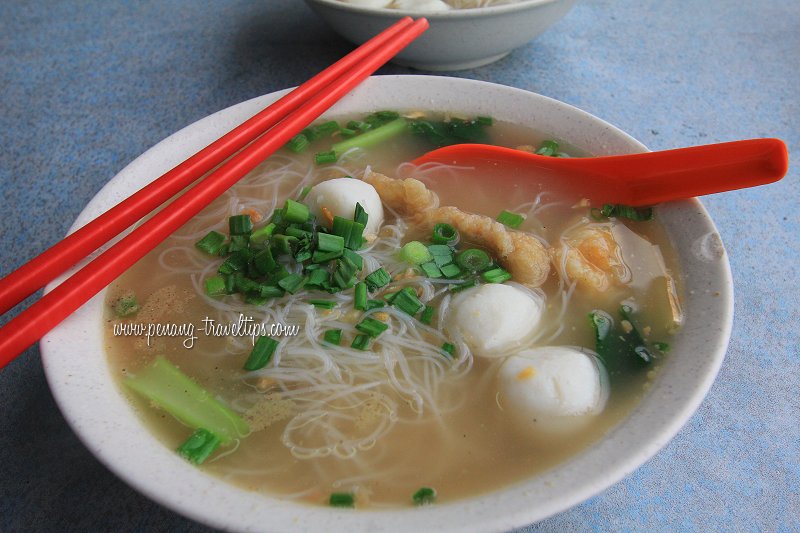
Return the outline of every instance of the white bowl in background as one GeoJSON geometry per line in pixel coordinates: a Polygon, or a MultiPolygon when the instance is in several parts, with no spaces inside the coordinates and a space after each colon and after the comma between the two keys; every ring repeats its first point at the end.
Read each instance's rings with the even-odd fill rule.
{"type": "MultiPolygon", "coordinates": [[[[104,350],[102,327],[104,293],[96,296],[41,341],[41,352],[49,386],[67,421],[92,453],[120,478],[145,495],[183,515],[212,526],[239,531],[377,532],[384,531],[496,531],[526,525],[564,510],[602,491],[644,463],[670,440],[694,412],[709,389],[724,358],[732,323],[732,283],[727,259],[719,246],[711,252],[701,244],[718,240],[717,229],[698,200],[688,200],[658,206],[657,214],[674,242],[685,279],[686,325],[672,343],[672,349],[652,387],[633,412],[605,437],[572,458],[542,474],[499,490],[459,501],[416,508],[385,510],[347,510],[289,502],[239,489],[187,463],[152,435],[113,380],[104,350]]],[[[330,110],[331,115],[372,112],[381,109],[441,109],[532,126],[589,153],[604,155],[643,152],[646,148],[624,132],[583,111],[543,96],[486,82],[430,76],[387,76],[370,78],[330,110]]],[[[127,166],[96,195],[72,226],[73,230],[146,184],[287,92],[283,91],[246,101],[202,119],[162,141],[127,166]]]]}
{"type": "Polygon", "coordinates": [[[404,16],[426,17],[430,24],[429,29],[396,56],[393,61],[398,64],[431,71],[457,70],[478,67],[498,60],[541,34],[565,16],[578,0],[524,0],[518,3],[481,8],[454,10],[436,13],[355,6],[335,0],[305,0],[307,4],[339,34],[355,44],[361,44],[404,16]]]}

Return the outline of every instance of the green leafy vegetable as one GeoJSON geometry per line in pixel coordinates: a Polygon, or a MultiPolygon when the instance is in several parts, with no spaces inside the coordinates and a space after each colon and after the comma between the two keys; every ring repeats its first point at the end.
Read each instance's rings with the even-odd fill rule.
{"type": "Polygon", "coordinates": [[[183,423],[193,428],[203,428],[220,438],[223,444],[246,435],[250,432],[248,425],[234,412],[220,402],[211,394],[163,357],[159,355],[154,362],[124,380],[125,385],[169,413],[183,423]]]}
{"type": "Polygon", "coordinates": [[[349,150],[354,148],[369,149],[381,144],[405,132],[408,124],[406,120],[399,117],[382,125],[358,135],[334,144],[331,151],[338,156],[349,150]]]}

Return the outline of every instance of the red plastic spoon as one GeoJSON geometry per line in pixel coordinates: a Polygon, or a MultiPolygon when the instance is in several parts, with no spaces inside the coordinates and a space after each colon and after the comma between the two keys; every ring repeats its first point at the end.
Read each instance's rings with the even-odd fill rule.
{"type": "Polygon", "coordinates": [[[615,203],[636,206],[654,205],[663,202],[767,184],[780,180],[788,171],[788,157],[786,145],[779,139],[765,138],[627,155],[579,158],[548,157],[514,149],[488,145],[472,144],[453,145],[432,151],[415,160],[415,165],[434,162],[474,168],[478,172],[490,175],[517,176],[521,174],[539,179],[543,189],[571,191],[596,203],[615,203]]]}

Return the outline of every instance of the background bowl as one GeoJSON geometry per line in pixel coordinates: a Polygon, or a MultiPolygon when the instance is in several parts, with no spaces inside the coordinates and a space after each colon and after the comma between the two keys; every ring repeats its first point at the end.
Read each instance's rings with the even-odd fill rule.
{"type": "Polygon", "coordinates": [[[395,63],[420,69],[438,71],[474,68],[499,60],[513,50],[538,36],[566,15],[578,0],[525,0],[519,3],[472,9],[456,10],[441,13],[371,8],[350,5],[336,0],[306,0],[307,4],[339,34],[353,43],[361,44],[403,16],[426,17],[431,25],[425,33],[396,56],[395,63]]]}
{"type": "MultiPolygon", "coordinates": [[[[600,492],[645,462],[672,438],[700,404],[722,363],[730,333],[732,316],[732,285],[729,266],[712,221],[698,200],[691,200],[658,206],[657,213],[675,243],[685,279],[687,324],[672,342],[672,350],[653,385],[633,413],[596,444],[546,473],[500,490],[460,501],[414,509],[356,511],[308,506],[267,497],[234,487],[186,463],[152,436],[114,382],[104,352],[102,325],[104,293],[95,297],[42,340],[41,353],[50,388],[67,421],[98,459],[135,489],[179,513],[209,525],[235,530],[306,531],[473,531],[504,530],[534,522],[565,509],[600,492]]],[[[583,111],[551,99],[517,89],[471,80],[425,76],[386,76],[369,79],[331,110],[330,114],[360,113],[383,109],[433,108],[475,115],[492,115],[495,119],[531,126],[598,156],[646,151],[644,146],[620,130],[583,111]]],[[[202,119],[162,141],[126,167],[95,196],[73,225],[73,230],[155,178],[285,93],[285,91],[247,101],[202,119]]]]}

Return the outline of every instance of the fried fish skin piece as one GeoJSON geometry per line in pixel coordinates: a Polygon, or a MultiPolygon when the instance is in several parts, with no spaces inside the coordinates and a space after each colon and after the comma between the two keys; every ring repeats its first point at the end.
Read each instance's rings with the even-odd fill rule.
{"type": "Polygon", "coordinates": [[[465,240],[488,249],[511,274],[516,281],[532,287],[538,287],[546,280],[550,270],[550,260],[546,247],[534,236],[526,233],[510,230],[502,224],[486,216],[465,212],[453,206],[438,207],[438,197],[421,182],[413,178],[395,179],[374,172],[365,173],[364,180],[374,186],[384,203],[390,208],[401,214],[412,217],[416,223],[432,226],[437,223],[447,223],[457,229],[465,240]]]}

